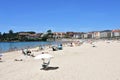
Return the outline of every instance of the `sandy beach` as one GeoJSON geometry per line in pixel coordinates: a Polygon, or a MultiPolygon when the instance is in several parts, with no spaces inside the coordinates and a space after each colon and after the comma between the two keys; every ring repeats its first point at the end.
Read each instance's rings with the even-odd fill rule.
{"type": "MultiPolygon", "coordinates": [[[[91,47],[93,46],[89,43],[84,43],[80,46],[68,47],[63,47],[63,50],[56,51],[52,51],[52,49],[43,50],[49,52],[49,54],[53,55],[54,57],[51,61],[50,66],[49,64],[50,69],[46,70],[41,70],[42,66],[41,67],[42,61],[43,60],[36,60],[32,57],[26,57],[23,56],[21,51],[17,51],[5,53],[3,57],[2,56],[2,60],[0,63],[0,80],[120,80],[120,42],[118,41],[110,41],[109,43],[106,41],[97,41],[93,43],[96,47],[91,47]],[[24,57],[24,59],[23,61],[14,61],[14,59],[19,58],[23,57],[22,58],[24,57]]],[[[41,54],[42,51],[38,51],[40,52],[34,52],[35,55],[41,54]]]]}

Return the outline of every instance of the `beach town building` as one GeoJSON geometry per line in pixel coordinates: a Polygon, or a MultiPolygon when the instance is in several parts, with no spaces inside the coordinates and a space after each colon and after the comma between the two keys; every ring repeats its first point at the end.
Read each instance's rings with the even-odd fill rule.
{"type": "Polygon", "coordinates": [[[95,39],[99,39],[100,37],[100,32],[98,31],[96,31],[92,33],[92,38],[95,39]]]}
{"type": "Polygon", "coordinates": [[[112,38],[120,38],[120,30],[112,30],[111,35],[112,38]]]}
{"type": "Polygon", "coordinates": [[[17,34],[20,36],[29,36],[30,34],[31,33],[27,33],[21,32],[17,34]]]}
{"type": "MultiPolygon", "coordinates": [[[[53,40],[57,40],[58,39],[59,40],[64,38],[79,39],[97,39],[112,38],[120,38],[120,30],[106,30],[102,31],[97,31],[85,33],[81,32],[65,32],[67,33],[63,32],[53,32],[51,36],[50,34],[51,38],[49,39],[53,40]]],[[[39,33],[35,34],[37,33],[33,34],[25,32],[21,32],[20,34],[19,32],[19,36],[20,38],[25,37],[29,39],[33,39],[42,38],[43,36],[44,35],[48,33],[39,33]]]]}
{"type": "Polygon", "coordinates": [[[66,32],[66,37],[69,38],[73,38],[74,34],[74,32],[66,32]]]}
{"type": "Polygon", "coordinates": [[[82,38],[82,34],[85,34],[82,32],[75,32],[74,31],[73,38],[80,39],[82,38]]]}
{"type": "Polygon", "coordinates": [[[47,33],[42,33],[41,36],[42,37],[45,35],[47,35],[47,33]]]}
{"type": "Polygon", "coordinates": [[[53,38],[59,39],[60,38],[64,38],[65,37],[65,33],[63,32],[54,32],[53,34],[53,38]]]}
{"type": "Polygon", "coordinates": [[[90,31],[89,33],[85,33],[81,34],[81,38],[84,39],[91,39],[92,37],[92,33],[90,31]]]}
{"type": "Polygon", "coordinates": [[[82,39],[94,39],[107,38],[111,38],[111,30],[105,30],[103,31],[97,31],[85,33],[81,35],[82,39]]]}
{"type": "Polygon", "coordinates": [[[37,33],[33,34],[25,32],[20,32],[19,34],[18,32],[19,38],[23,38],[24,37],[28,39],[36,39],[41,37],[41,33],[39,33],[35,34],[37,33]]]}
{"type": "Polygon", "coordinates": [[[26,38],[31,34],[29,33],[23,32],[19,32],[18,35],[19,39],[26,38]]]}
{"type": "Polygon", "coordinates": [[[111,30],[103,30],[105,31],[101,31],[100,34],[100,38],[111,38],[111,30]]]}
{"type": "Polygon", "coordinates": [[[89,32],[88,34],[87,32],[88,36],[88,37],[86,38],[91,39],[93,35],[93,32],[89,32]]]}
{"type": "Polygon", "coordinates": [[[40,38],[40,34],[28,34],[30,35],[26,37],[29,39],[36,39],[40,38]]]}
{"type": "Polygon", "coordinates": [[[82,39],[87,39],[88,38],[88,34],[87,33],[83,33],[85,34],[82,34],[82,39]]]}

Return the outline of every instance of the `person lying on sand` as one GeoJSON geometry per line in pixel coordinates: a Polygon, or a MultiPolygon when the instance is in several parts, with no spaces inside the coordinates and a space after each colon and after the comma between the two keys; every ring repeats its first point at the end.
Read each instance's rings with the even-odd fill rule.
{"type": "Polygon", "coordinates": [[[35,57],[34,55],[30,50],[26,49],[22,49],[22,53],[25,55],[35,57]]]}

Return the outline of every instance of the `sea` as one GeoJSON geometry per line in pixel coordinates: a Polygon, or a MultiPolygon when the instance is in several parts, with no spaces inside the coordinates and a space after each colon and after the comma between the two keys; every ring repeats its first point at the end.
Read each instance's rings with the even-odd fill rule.
{"type": "Polygon", "coordinates": [[[26,48],[31,48],[39,46],[52,45],[61,44],[61,42],[51,41],[43,42],[39,41],[41,42],[0,42],[0,53],[8,52],[9,51],[20,50],[26,48]]]}

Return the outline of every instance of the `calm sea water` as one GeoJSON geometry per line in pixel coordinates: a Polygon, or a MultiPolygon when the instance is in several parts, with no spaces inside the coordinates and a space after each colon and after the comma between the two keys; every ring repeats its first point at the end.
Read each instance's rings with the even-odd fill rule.
{"type": "Polygon", "coordinates": [[[16,50],[24,48],[30,48],[38,46],[42,45],[41,46],[47,45],[58,44],[62,42],[0,42],[0,53],[5,52],[12,50],[16,50]]]}

